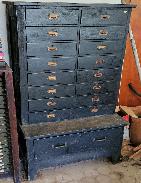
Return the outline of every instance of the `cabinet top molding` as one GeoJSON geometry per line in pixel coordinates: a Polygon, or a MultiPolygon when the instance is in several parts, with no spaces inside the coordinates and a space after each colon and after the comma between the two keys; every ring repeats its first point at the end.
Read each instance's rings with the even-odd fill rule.
{"type": "Polygon", "coordinates": [[[68,7],[87,7],[96,8],[94,7],[99,8],[97,7],[109,8],[107,7],[112,8],[112,7],[115,8],[123,8],[121,7],[126,8],[124,7],[130,8],[134,8],[137,6],[134,4],[115,4],[101,3],[97,4],[97,3],[88,4],[82,3],[84,4],[80,3],[73,3],[55,2],[51,3],[53,2],[21,2],[23,1],[15,2],[7,1],[3,1],[4,5],[5,4],[20,6],[49,6],[47,7],[52,6],[59,6],[63,7],[61,6],[68,7]]]}

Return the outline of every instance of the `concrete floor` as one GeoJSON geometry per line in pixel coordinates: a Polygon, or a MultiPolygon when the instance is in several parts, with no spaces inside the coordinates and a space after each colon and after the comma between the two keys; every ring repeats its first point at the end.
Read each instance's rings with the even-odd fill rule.
{"type": "MultiPolygon", "coordinates": [[[[54,169],[49,169],[45,171],[39,172],[38,176],[35,181],[30,182],[32,183],[141,183],[141,162],[134,162],[130,161],[126,162],[122,162],[115,165],[111,164],[112,163],[105,160],[106,161],[102,161],[98,160],[100,161],[90,161],[82,162],[62,167],[58,167],[54,169]]],[[[13,183],[11,179],[5,179],[1,180],[0,179],[0,183],[13,183]]],[[[23,183],[30,183],[27,181],[23,181],[23,183]]]]}

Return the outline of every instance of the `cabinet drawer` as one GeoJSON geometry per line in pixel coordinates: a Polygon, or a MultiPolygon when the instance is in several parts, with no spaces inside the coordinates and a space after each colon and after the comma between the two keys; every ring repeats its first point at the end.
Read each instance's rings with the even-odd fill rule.
{"type": "Polygon", "coordinates": [[[123,42],[121,41],[95,41],[96,42],[92,41],[80,41],[80,48],[79,53],[80,55],[97,54],[107,54],[105,53],[117,55],[121,56],[122,51],[123,47],[123,42]]]}
{"type": "Polygon", "coordinates": [[[69,40],[77,40],[77,28],[75,27],[26,27],[27,42],[33,42],[50,41],[54,41],[59,40],[57,41],[61,40],[59,41],[66,40],[64,41],[69,40]]]}
{"type": "Polygon", "coordinates": [[[111,68],[120,67],[118,66],[122,65],[122,63],[120,59],[113,55],[107,55],[103,56],[97,55],[93,55],[95,56],[89,56],[79,57],[78,60],[78,68],[81,69],[89,69],[104,68],[111,68]]]}
{"type": "Polygon", "coordinates": [[[77,60],[76,58],[66,58],[62,57],[58,58],[50,58],[52,57],[48,58],[49,57],[45,58],[29,58],[27,59],[28,65],[28,71],[31,72],[35,72],[48,71],[65,70],[74,70],[75,68],[75,67],[77,60]]]}
{"type": "Polygon", "coordinates": [[[76,108],[77,106],[77,102],[76,97],[67,97],[63,98],[54,98],[46,99],[36,100],[32,100],[28,102],[29,104],[29,112],[40,111],[48,111],[57,109],[72,108],[76,108]]]}
{"type": "Polygon", "coordinates": [[[31,26],[42,26],[60,24],[78,24],[78,12],[77,10],[69,9],[61,7],[56,7],[48,8],[40,7],[42,8],[26,9],[26,25],[31,26]]]}
{"type": "Polygon", "coordinates": [[[29,101],[29,112],[44,111],[48,111],[57,109],[74,108],[83,107],[83,106],[87,107],[99,104],[104,104],[111,103],[109,104],[115,103],[115,97],[113,93],[107,93],[103,94],[100,94],[88,96],[70,97],[57,98],[43,99],[37,100],[33,100],[29,101]]]}
{"type": "Polygon", "coordinates": [[[112,8],[88,8],[82,10],[82,15],[81,24],[84,25],[91,25],[89,26],[96,25],[108,25],[112,24],[117,25],[125,25],[127,23],[127,19],[130,12],[131,11],[127,8],[116,9],[112,8]]]}
{"type": "Polygon", "coordinates": [[[90,116],[103,115],[109,114],[113,114],[115,110],[115,105],[109,104],[107,105],[100,105],[87,108],[86,107],[71,109],[58,110],[54,110],[50,112],[39,112],[29,113],[29,123],[34,123],[51,122],[58,122],[64,120],[76,119],[90,116]]]}
{"type": "Polygon", "coordinates": [[[39,42],[41,43],[27,43],[27,55],[30,56],[36,56],[40,57],[40,56],[44,57],[49,56],[58,56],[56,55],[63,56],[75,56],[76,54],[76,43],[63,43],[65,42],[61,43],[55,43],[51,42],[53,43],[39,42]]]}
{"type": "Polygon", "coordinates": [[[95,40],[98,39],[117,40],[121,39],[120,40],[124,38],[126,34],[126,27],[122,26],[111,26],[107,27],[81,27],[80,32],[80,39],[84,39],[88,40],[95,39],[95,40]]]}
{"type": "Polygon", "coordinates": [[[88,82],[89,83],[91,82],[103,80],[103,81],[106,80],[110,80],[114,79],[113,80],[117,79],[117,81],[120,77],[120,69],[118,68],[114,69],[107,69],[103,70],[105,69],[89,70],[81,71],[77,71],[77,82],[80,83],[88,82]]]}
{"type": "Polygon", "coordinates": [[[106,94],[104,93],[109,92],[107,93],[117,91],[118,86],[119,88],[119,83],[117,82],[114,81],[116,80],[112,80],[110,81],[99,82],[87,83],[77,84],[76,87],[76,94],[79,95],[91,95],[95,93],[102,93],[106,94]]]}
{"type": "MultiPolygon", "coordinates": [[[[59,156],[61,160],[62,158],[63,160],[63,156],[67,155],[76,154],[84,152],[89,152],[95,150],[97,149],[95,148],[102,148],[106,146],[108,148],[110,148],[112,144],[115,146],[115,138],[116,138],[122,135],[123,133],[124,132],[120,129],[123,127],[114,128],[102,129],[101,129],[82,132],[69,134],[51,137],[41,138],[37,140],[34,141],[35,155],[38,160],[43,160],[52,158],[52,160],[57,159],[59,156]]],[[[120,145],[118,141],[118,145],[117,143],[116,146],[118,146],[120,145]]]]}
{"type": "Polygon", "coordinates": [[[77,97],[77,100],[78,106],[83,106],[88,107],[97,105],[102,104],[102,105],[105,104],[113,104],[115,103],[115,99],[117,98],[114,93],[98,93],[100,94],[93,93],[92,95],[86,96],[77,97]]]}
{"type": "Polygon", "coordinates": [[[58,85],[54,86],[49,86],[33,87],[28,87],[28,93],[29,99],[35,99],[50,98],[58,97],[73,96],[75,95],[75,86],[73,85],[64,85],[58,86],[60,85],[56,86],[58,85]]]}
{"type": "Polygon", "coordinates": [[[64,72],[50,73],[42,73],[36,74],[38,73],[32,74],[28,74],[28,85],[38,86],[47,85],[65,84],[73,84],[75,81],[75,72],[71,72],[72,71],[68,72],[64,72]]]}

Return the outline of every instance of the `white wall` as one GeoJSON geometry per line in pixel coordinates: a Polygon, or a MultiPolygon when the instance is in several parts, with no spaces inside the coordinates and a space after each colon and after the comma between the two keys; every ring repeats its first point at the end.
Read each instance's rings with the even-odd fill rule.
{"type": "MultiPolygon", "coordinates": [[[[5,55],[5,59],[7,62],[8,64],[9,60],[8,51],[7,39],[6,24],[6,19],[5,6],[6,5],[2,4],[2,0],[0,0],[0,37],[2,40],[3,47],[3,51],[5,55]]],[[[114,3],[118,4],[122,1],[120,0],[55,0],[55,2],[63,2],[78,3],[107,3],[116,4],[114,3]]],[[[54,2],[53,0],[49,0],[46,2],[54,2]]],[[[40,2],[37,0],[33,0],[35,3],[35,1],[40,2]]],[[[42,0],[45,1],[47,0],[42,0]]],[[[25,0],[27,1],[29,0],[25,0]]]]}

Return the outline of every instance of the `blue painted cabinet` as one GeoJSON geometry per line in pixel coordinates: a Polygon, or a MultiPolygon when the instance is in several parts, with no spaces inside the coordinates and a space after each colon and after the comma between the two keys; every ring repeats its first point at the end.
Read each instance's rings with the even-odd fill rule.
{"type": "Polygon", "coordinates": [[[23,159],[29,180],[33,179],[39,169],[45,168],[88,159],[93,159],[97,157],[112,157],[113,161],[117,162],[120,157],[120,152],[123,135],[124,124],[120,118],[114,114],[117,101],[120,79],[122,65],[125,49],[126,38],[128,31],[128,26],[131,12],[133,5],[90,4],[49,3],[21,3],[23,2],[7,3],[7,16],[9,31],[9,43],[11,44],[10,51],[12,60],[11,65],[13,69],[17,110],[17,114],[21,127],[20,138],[22,146],[21,146],[24,157],[23,159]]]}

